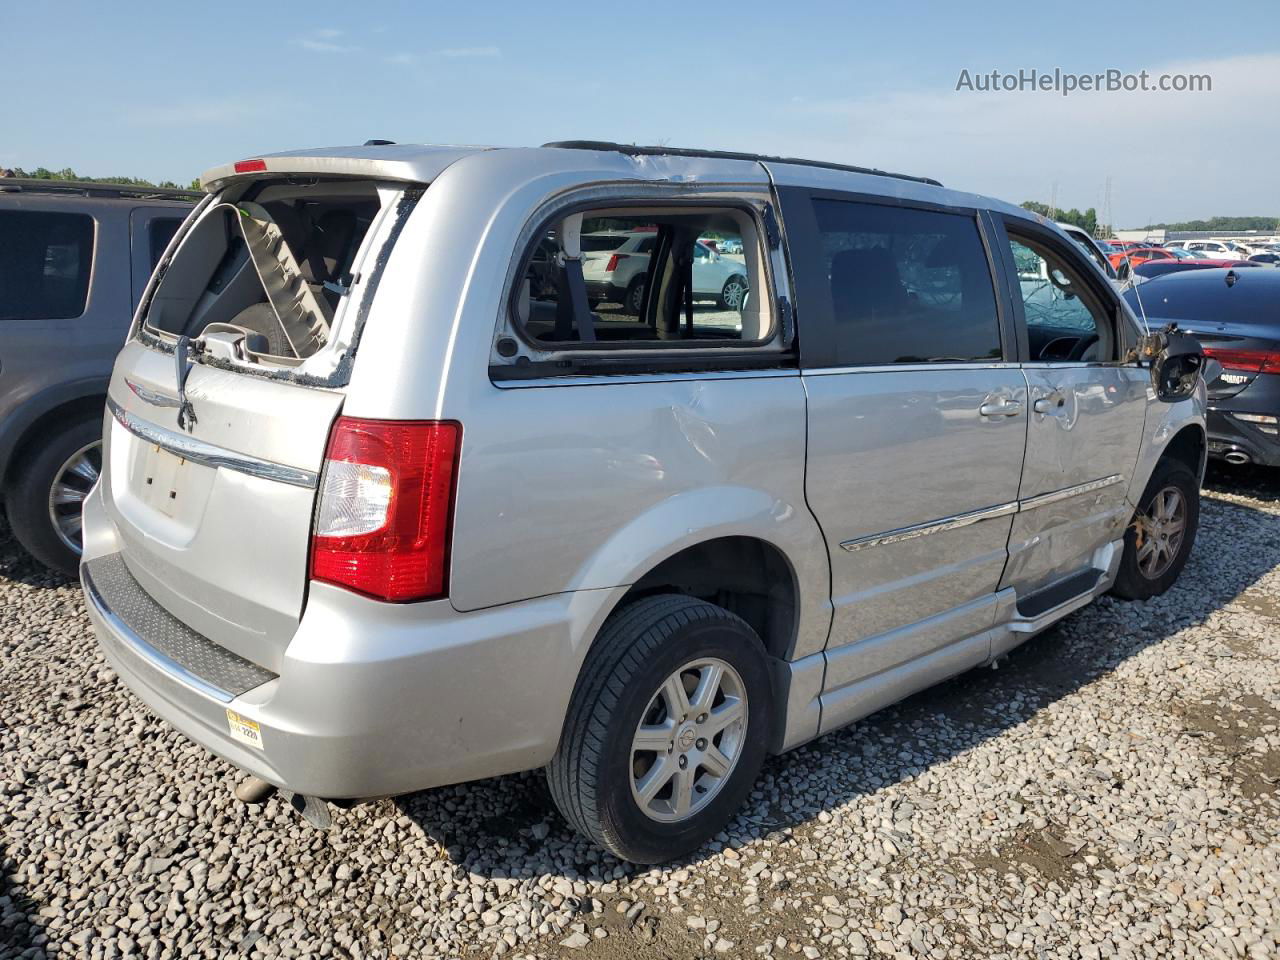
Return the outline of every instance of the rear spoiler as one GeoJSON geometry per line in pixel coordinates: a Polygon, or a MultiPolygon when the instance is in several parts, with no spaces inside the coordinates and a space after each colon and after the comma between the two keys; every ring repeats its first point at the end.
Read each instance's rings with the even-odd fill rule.
{"type": "Polygon", "coordinates": [[[278,175],[283,176],[350,178],[429,184],[449,165],[465,156],[488,148],[478,147],[440,147],[388,144],[369,144],[358,147],[327,148],[287,154],[268,155],[213,167],[202,175],[201,182],[206,190],[212,192],[237,179],[278,175]]]}

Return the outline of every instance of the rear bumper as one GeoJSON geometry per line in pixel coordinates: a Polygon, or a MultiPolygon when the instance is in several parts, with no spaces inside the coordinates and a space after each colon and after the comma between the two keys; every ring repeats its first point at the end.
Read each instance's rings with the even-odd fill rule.
{"type": "MultiPolygon", "coordinates": [[[[306,611],[276,675],[267,674],[260,684],[236,693],[178,664],[111,607],[112,597],[86,580],[86,601],[103,653],[128,687],[166,722],[238,768],[289,790],[323,798],[358,798],[389,795],[544,766],[554,752],[587,639],[612,604],[615,591],[581,591],[465,614],[456,613],[447,601],[404,605],[382,604],[324,584],[311,584],[306,611]],[[229,713],[258,726],[260,747],[233,735],[229,713]]],[[[112,538],[97,490],[86,503],[87,550],[82,576],[112,538]]]]}
{"type": "Polygon", "coordinates": [[[603,280],[585,280],[584,284],[589,298],[607,302],[622,302],[625,295],[625,288],[615,286],[612,282],[603,280]]]}
{"type": "Polygon", "coordinates": [[[1206,425],[1208,436],[1208,451],[1210,456],[1219,459],[1230,459],[1232,454],[1243,454],[1251,462],[1266,466],[1280,466],[1280,438],[1269,436],[1253,425],[1236,419],[1227,411],[1210,408],[1207,412],[1206,425]]]}

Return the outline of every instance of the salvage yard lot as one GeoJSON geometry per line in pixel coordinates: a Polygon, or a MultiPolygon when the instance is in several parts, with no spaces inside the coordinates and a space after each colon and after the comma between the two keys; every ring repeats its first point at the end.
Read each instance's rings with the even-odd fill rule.
{"type": "Polygon", "coordinates": [[[1212,471],[1197,546],[1179,583],[1164,597],[1144,605],[1104,599],[1035,639],[992,670],[974,671],[784,757],[771,759],[746,807],[712,848],[666,869],[639,869],[615,862],[569,831],[554,813],[539,775],[503,778],[338,812],[329,834],[312,830],[277,796],[262,810],[234,801],[235,772],[160,724],[125,690],[97,653],[77,586],[45,575],[0,533],[0,957],[523,956],[642,957],[744,956],[1271,957],[1280,950],[1280,478],[1212,471]]]}

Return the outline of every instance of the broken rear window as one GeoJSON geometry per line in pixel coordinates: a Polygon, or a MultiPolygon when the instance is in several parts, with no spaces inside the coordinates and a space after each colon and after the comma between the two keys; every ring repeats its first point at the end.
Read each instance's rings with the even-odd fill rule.
{"type": "Polygon", "coordinates": [[[230,186],[208,207],[186,237],[152,296],[143,321],[152,332],[197,338],[212,331],[243,337],[245,353],[260,358],[293,365],[317,353],[331,340],[336,315],[354,283],[353,265],[365,236],[381,208],[380,194],[373,182],[309,180],[298,182],[264,180],[230,186]]]}

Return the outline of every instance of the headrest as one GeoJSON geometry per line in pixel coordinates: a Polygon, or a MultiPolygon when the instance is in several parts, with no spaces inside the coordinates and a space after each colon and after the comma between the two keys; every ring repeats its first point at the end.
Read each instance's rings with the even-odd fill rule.
{"type": "Polygon", "coordinates": [[[567,259],[581,259],[581,235],[583,219],[583,215],[579,213],[568,216],[562,221],[561,228],[559,232],[560,248],[562,256],[567,259]]]}

